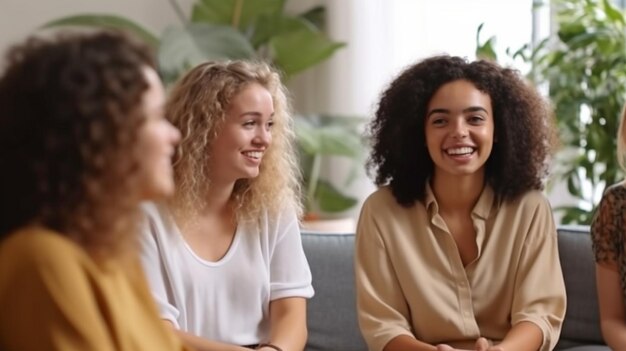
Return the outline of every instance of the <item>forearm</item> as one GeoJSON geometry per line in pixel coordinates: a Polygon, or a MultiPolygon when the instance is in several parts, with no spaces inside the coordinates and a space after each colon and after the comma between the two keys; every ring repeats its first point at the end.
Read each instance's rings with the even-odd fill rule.
{"type": "Polygon", "coordinates": [[[601,325],[602,334],[607,345],[613,350],[626,350],[626,324],[624,321],[612,319],[602,320],[601,325]]]}
{"type": "Polygon", "coordinates": [[[438,349],[434,346],[418,340],[411,336],[407,335],[399,335],[387,343],[382,351],[435,351],[438,349]]]}
{"type": "Polygon", "coordinates": [[[508,332],[503,340],[494,348],[506,351],[535,351],[539,350],[543,342],[543,332],[538,326],[531,322],[524,321],[517,324],[508,332]]]}
{"type": "Polygon", "coordinates": [[[596,275],[601,327],[603,338],[612,350],[626,350],[626,319],[621,280],[617,263],[613,261],[609,263],[596,264],[596,275]]]}
{"type": "MultiPolygon", "coordinates": [[[[306,313],[306,299],[298,297],[291,297],[272,301],[270,304],[270,323],[271,323],[269,340],[265,341],[270,343],[279,347],[284,351],[300,351],[304,349],[307,338],[306,313]]],[[[269,348],[268,351],[273,351],[269,348]]]]}

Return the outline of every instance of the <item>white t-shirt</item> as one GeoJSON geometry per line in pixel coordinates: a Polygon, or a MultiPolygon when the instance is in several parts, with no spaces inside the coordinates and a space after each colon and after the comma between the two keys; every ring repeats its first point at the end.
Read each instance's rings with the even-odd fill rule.
{"type": "Polygon", "coordinates": [[[207,339],[240,345],[258,344],[269,336],[269,301],[286,297],[312,297],[314,293],[311,282],[312,278],[302,246],[298,221],[294,211],[283,211],[277,219],[271,221],[266,214],[261,220],[259,229],[244,223],[239,223],[232,243],[224,257],[216,262],[209,262],[196,255],[184,240],[165,205],[147,203],[142,207],[148,218],[142,234],[142,261],[150,286],[163,319],[171,321],[177,328],[207,339]]]}

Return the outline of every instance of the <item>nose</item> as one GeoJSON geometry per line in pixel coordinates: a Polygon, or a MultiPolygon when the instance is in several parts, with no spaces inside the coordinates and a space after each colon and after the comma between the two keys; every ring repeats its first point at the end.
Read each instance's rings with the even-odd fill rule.
{"type": "Polygon", "coordinates": [[[256,145],[268,147],[271,142],[272,138],[271,131],[268,127],[259,127],[261,128],[257,128],[257,131],[253,140],[253,143],[256,145]]]}
{"type": "Polygon", "coordinates": [[[462,139],[468,136],[468,130],[466,122],[464,118],[458,118],[454,124],[451,126],[453,127],[452,134],[453,137],[458,139],[462,139]]]}

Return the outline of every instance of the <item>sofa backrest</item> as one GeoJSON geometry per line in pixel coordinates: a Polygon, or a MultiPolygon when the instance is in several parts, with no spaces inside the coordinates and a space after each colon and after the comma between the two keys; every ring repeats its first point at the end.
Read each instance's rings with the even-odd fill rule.
{"type": "Polygon", "coordinates": [[[595,277],[595,262],[592,250],[589,226],[559,226],[558,231],[558,241],[560,258],[566,289],[568,302],[566,315],[562,329],[561,336],[557,350],[582,344],[604,344],[600,328],[595,277]]]}
{"type": "Polygon", "coordinates": [[[355,287],[353,262],[354,252],[354,234],[335,234],[303,233],[302,238],[304,250],[310,265],[315,293],[314,297],[310,299],[307,305],[308,338],[306,351],[328,351],[332,350],[351,351],[365,351],[367,348],[358,328],[356,313],[355,287]]]}

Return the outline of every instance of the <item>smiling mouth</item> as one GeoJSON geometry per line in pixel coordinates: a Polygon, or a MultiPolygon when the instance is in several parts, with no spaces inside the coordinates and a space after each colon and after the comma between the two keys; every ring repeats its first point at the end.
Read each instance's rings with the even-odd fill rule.
{"type": "Polygon", "coordinates": [[[250,158],[254,159],[259,160],[262,158],[263,154],[263,152],[259,151],[250,151],[246,152],[242,152],[243,155],[250,158]]]}
{"type": "Polygon", "coordinates": [[[469,147],[465,146],[467,147],[450,148],[446,150],[445,150],[448,155],[453,156],[464,156],[471,155],[476,149],[472,147],[469,147]]]}

